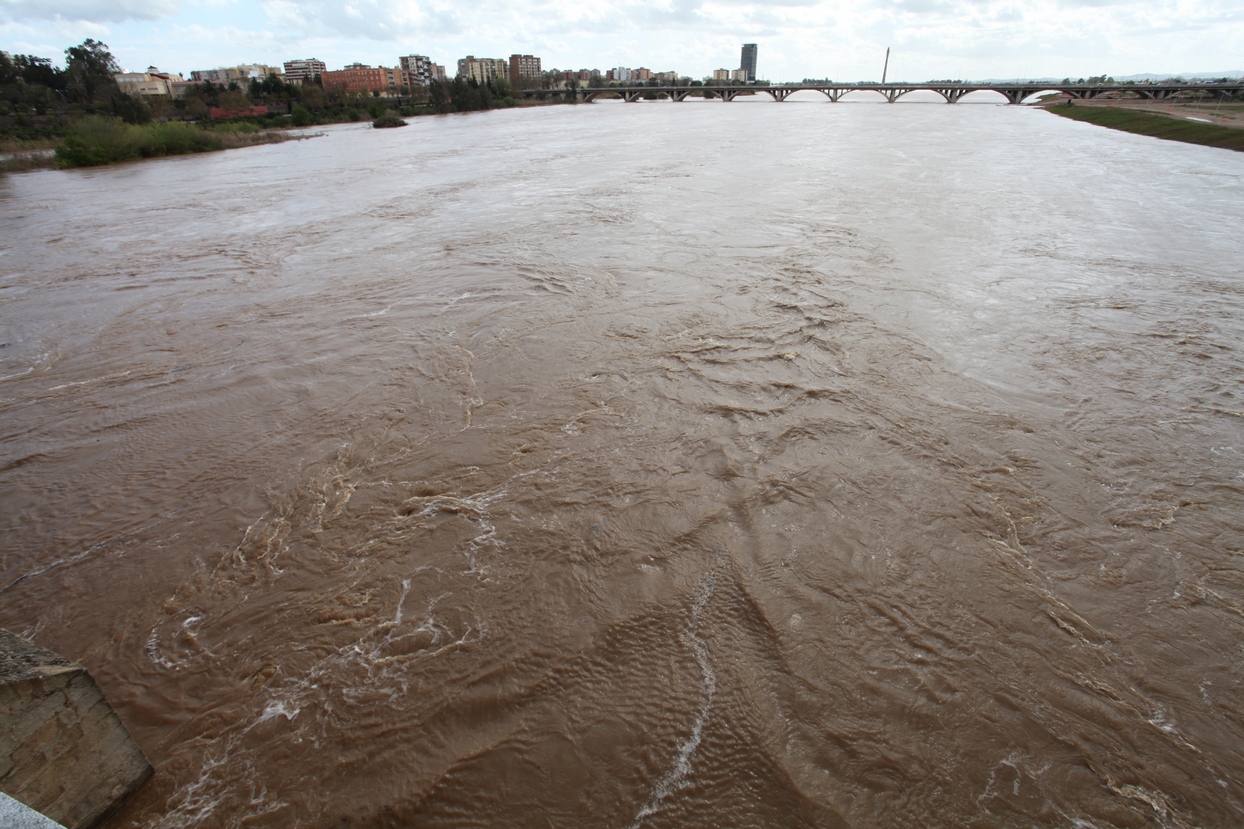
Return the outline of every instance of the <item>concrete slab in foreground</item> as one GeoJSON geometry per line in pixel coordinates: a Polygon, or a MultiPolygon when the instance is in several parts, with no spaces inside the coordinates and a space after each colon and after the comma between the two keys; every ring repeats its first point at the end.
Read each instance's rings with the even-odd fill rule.
{"type": "MultiPolygon", "coordinates": [[[[153,773],[150,765],[121,722],[86,669],[5,630],[0,630],[0,791],[69,829],[86,829],[99,823],[109,812],[137,790],[153,773]]],[[[10,826],[0,812],[0,826],[10,826]]]]}
{"type": "Polygon", "coordinates": [[[5,794],[0,791],[0,827],[7,829],[64,829],[64,827],[5,794]]]}

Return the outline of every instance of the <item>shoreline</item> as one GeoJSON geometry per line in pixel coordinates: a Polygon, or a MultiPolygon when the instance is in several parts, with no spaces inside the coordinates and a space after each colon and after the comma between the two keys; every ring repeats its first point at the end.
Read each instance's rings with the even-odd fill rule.
{"type": "MultiPolygon", "coordinates": [[[[1179,99],[1156,100],[1099,98],[1090,100],[1078,99],[1071,100],[1074,107],[1123,110],[1149,113],[1176,119],[1188,120],[1197,123],[1210,123],[1235,129],[1244,129],[1244,101],[1198,102],[1179,99]]],[[[1060,97],[1056,102],[1042,104],[1045,108],[1066,103],[1068,99],[1060,97]]]]}
{"type": "Polygon", "coordinates": [[[1199,112],[1193,108],[1159,102],[1144,102],[1139,106],[1120,105],[1120,101],[1086,103],[1063,100],[1057,103],[1046,104],[1040,107],[1057,116],[1133,134],[1244,153],[1244,106],[1228,104],[1230,115],[1231,121],[1224,123],[1206,117],[1211,111],[1191,116],[1188,111],[1199,112]]]}

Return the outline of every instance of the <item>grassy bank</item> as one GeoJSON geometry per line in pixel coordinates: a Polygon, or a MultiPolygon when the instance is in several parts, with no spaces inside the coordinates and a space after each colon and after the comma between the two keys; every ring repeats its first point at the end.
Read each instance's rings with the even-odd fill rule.
{"type": "Polygon", "coordinates": [[[179,121],[133,125],[116,118],[90,116],[74,122],[67,131],[64,141],[55,149],[56,166],[67,167],[96,166],[143,158],[208,152],[267,143],[277,143],[290,139],[286,133],[252,130],[207,130],[197,125],[179,121]]]}
{"type": "Polygon", "coordinates": [[[1048,111],[1061,116],[1118,130],[1168,140],[1240,151],[1244,151],[1244,130],[1212,124],[1184,120],[1153,113],[1123,109],[1059,104],[1045,107],[1048,111]]]}

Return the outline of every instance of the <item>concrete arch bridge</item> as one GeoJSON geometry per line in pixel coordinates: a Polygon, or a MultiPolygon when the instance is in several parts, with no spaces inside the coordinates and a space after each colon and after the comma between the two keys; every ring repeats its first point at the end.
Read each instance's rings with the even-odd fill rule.
{"type": "Polygon", "coordinates": [[[1109,93],[1149,100],[1163,100],[1185,92],[1207,93],[1216,99],[1244,99],[1244,81],[1219,83],[1097,84],[997,83],[827,83],[734,86],[668,87],[646,86],[622,86],[606,88],[584,88],[560,90],[524,90],[525,97],[563,96],[569,99],[590,102],[602,95],[617,95],[627,102],[636,102],[653,93],[665,93],[672,101],[680,102],[691,96],[711,92],[713,97],[729,102],[744,93],[766,93],[779,103],[798,91],[814,91],[822,93],[832,102],[837,102],[846,94],[866,91],[878,93],[892,103],[911,92],[930,91],[937,93],[948,103],[955,103],[968,94],[983,91],[999,93],[1012,105],[1041,93],[1058,92],[1076,99],[1093,99],[1109,93]]]}

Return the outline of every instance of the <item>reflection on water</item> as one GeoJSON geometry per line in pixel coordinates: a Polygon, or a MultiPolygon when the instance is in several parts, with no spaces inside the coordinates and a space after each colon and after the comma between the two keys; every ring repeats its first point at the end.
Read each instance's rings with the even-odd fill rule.
{"type": "Polygon", "coordinates": [[[1233,826],[1243,821],[1244,651],[1241,221],[1244,217],[1244,159],[1226,152],[1124,135],[1014,107],[829,104],[812,100],[607,104],[418,119],[401,132],[339,126],[317,140],[93,171],[26,174],[0,181],[0,400],[4,422],[0,623],[89,665],[157,768],[154,780],[111,826],[1233,826]]]}

